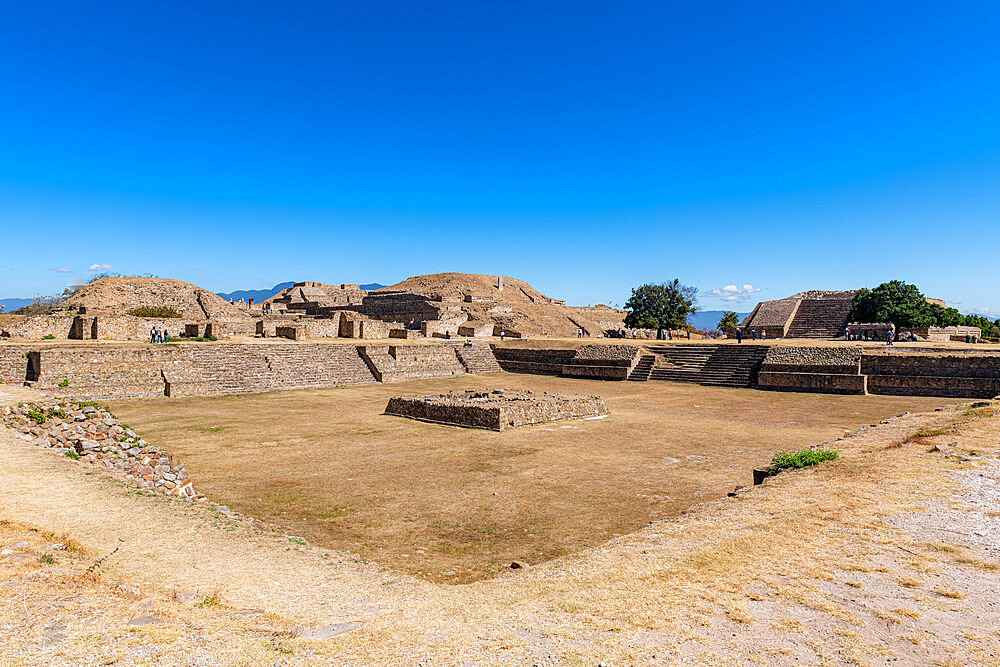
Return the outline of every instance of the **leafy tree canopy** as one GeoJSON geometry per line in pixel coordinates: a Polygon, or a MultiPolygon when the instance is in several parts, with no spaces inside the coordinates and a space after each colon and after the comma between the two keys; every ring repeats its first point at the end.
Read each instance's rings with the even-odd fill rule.
{"type": "Polygon", "coordinates": [[[722,331],[729,329],[735,328],[739,326],[739,319],[736,312],[724,311],[721,319],[718,325],[718,329],[722,331]]]}
{"type": "Polygon", "coordinates": [[[995,324],[986,318],[978,315],[962,315],[958,310],[927,302],[926,298],[916,286],[896,279],[882,284],[873,289],[862,289],[854,297],[849,321],[861,323],[891,323],[899,328],[919,328],[935,326],[943,327],[963,325],[979,327],[986,336],[995,324]]]}
{"type": "Polygon", "coordinates": [[[695,304],[697,289],[680,284],[678,278],[668,283],[656,284],[645,284],[632,290],[632,295],[625,304],[625,308],[630,311],[625,320],[625,325],[632,328],[663,329],[677,329],[685,327],[687,323],[687,316],[696,312],[697,308],[695,304]]]}

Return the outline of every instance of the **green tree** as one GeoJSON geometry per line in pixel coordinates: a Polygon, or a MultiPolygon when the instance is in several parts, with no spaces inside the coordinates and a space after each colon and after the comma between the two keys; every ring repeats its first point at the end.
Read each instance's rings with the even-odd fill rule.
{"type": "Polygon", "coordinates": [[[698,289],[680,284],[678,278],[668,283],[658,284],[645,284],[632,290],[632,294],[626,303],[625,308],[630,311],[625,319],[625,325],[632,328],[660,329],[677,329],[687,325],[687,316],[696,312],[695,301],[698,289]]]}
{"type": "MultiPolygon", "coordinates": [[[[873,290],[863,289],[854,296],[849,321],[861,323],[892,323],[898,328],[918,328],[938,325],[932,305],[927,302],[924,296],[916,286],[897,280],[881,284],[873,290]]],[[[947,309],[935,306],[943,312],[947,309]]]]}
{"type": "Polygon", "coordinates": [[[718,325],[718,329],[722,331],[729,329],[735,328],[739,326],[739,320],[736,312],[724,311],[721,319],[718,325]]]}

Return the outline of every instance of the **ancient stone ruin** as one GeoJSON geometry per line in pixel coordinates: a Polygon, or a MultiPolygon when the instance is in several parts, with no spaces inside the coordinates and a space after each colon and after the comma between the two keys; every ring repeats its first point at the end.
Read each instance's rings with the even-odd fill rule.
{"type": "Polygon", "coordinates": [[[530,391],[506,389],[470,390],[460,393],[451,393],[432,396],[400,396],[391,398],[386,406],[385,414],[404,417],[441,424],[501,431],[529,425],[607,415],[607,408],[603,399],[599,396],[535,394],[530,391]]]}
{"type": "Polygon", "coordinates": [[[845,291],[807,291],[783,299],[760,302],[741,325],[745,335],[750,336],[751,332],[773,339],[790,337],[801,338],[832,339],[843,335],[851,309],[851,304],[857,290],[845,291]]]}
{"type": "Polygon", "coordinates": [[[182,465],[173,461],[170,454],[148,443],[104,408],[96,406],[69,402],[48,401],[3,407],[0,411],[0,422],[20,433],[23,439],[38,446],[53,448],[74,460],[95,465],[123,479],[131,481],[155,492],[198,500],[204,499],[196,493],[182,465]]]}

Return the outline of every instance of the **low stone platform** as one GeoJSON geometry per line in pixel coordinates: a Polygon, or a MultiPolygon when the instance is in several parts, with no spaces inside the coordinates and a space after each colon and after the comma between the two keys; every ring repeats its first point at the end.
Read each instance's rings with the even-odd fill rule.
{"type": "Polygon", "coordinates": [[[537,394],[526,390],[498,389],[494,390],[469,390],[462,393],[453,393],[430,396],[398,396],[390,399],[384,413],[423,421],[472,428],[479,428],[500,431],[535,424],[606,415],[608,411],[603,398],[597,396],[537,394]]]}

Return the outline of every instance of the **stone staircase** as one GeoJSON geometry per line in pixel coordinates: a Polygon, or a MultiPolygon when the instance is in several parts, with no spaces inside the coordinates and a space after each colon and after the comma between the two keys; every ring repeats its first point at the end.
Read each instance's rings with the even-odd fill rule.
{"type": "Polygon", "coordinates": [[[650,374],[654,366],[656,360],[656,356],[652,354],[647,354],[641,356],[639,361],[627,378],[630,381],[646,381],[650,379],[650,374]]]}
{"type": "Polygon", "coordinates": [[[787,338],[830,339],[837,338],[843,335],[851,307],[851,301],[840,299],[803,299],[800,304],[786,334],[787,338]]]}
{"type": "Polygon", "coordinates": [[[499,372],[502,370],[496,359],[491,348],[485,344],[475,344],[470,347],[456,346],[456,353],[459,361],[469,374],[479,374],[499,372]]]}
{"type": "Polygon", "coordinates": [[[660,345],[649,348],[656,357],[656,362],[650,370],[649,379],[679,382],[689,382],[707,385],[745,388],[755,386],[760,367],[769,349],[763,345],[680,345],[674,346],[660,345]]]}

